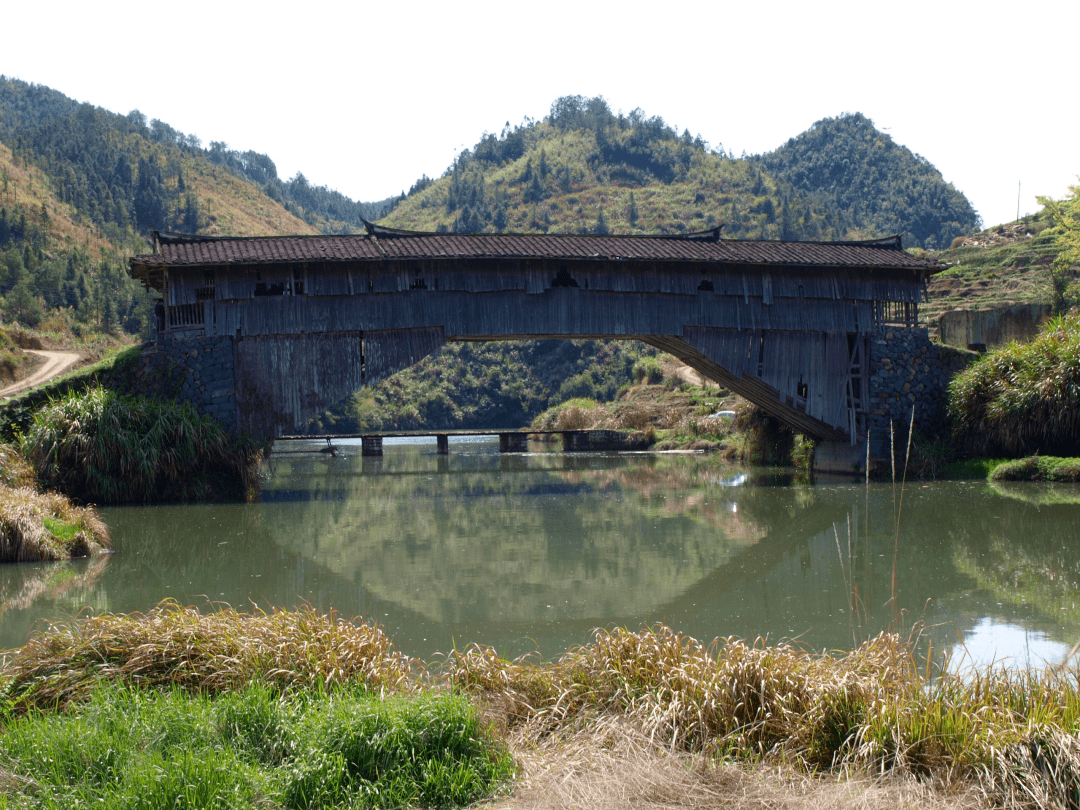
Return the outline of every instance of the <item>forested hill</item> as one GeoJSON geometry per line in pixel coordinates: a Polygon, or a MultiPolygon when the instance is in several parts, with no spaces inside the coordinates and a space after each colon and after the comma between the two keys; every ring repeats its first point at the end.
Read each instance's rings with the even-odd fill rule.
{"type": "Polygon", "coordinates": [[[603,99],[573,96],[556,99],[547,117],[483,136],[472,149],[464,150],[438,181],[422,176],[384,221],[387,225],[424,230],[667,233],[699,230],[721,224],[728,238],[809,239],[867,238],[903,233],[907,246],[936,246],[978,229],[978,217],[966,198],[945,181],[933,166],[875,129],[869,120],[858,114],[818,122],[809,130],[768,155],[737,158],[685,131],[680,134],[660,117],[649,117],[639,109],[628,114],[614,113],[603,99]]]}
{"type": "Polygon", "coordinates": [[[122,116],[88,104],[81,104],[52,89],[0,76],[0,321],[76,334],[119,331],[134,334],[144,331],[152,306],[150,296],[126,274],[127,257],[147,249],[146,237],[151,229],[217,234],[258,235],[353,231],[362,227],[362,219],[376,217],[390,205],[357,203],[325,187],[313,186],[300,174],[287,181],[278,177],[272,159],[259,153],[235,151],[215,141],[205,150],[197,137],[180,133],[162,121],[148,121],[138,110],[122,116]]]}
{"type": "Polygon", "coordinates": [[[939,171],[924,158],[895,143],[889,135],[878,131],[870,120],[860,113],[819,120],[808,130],[777,149],[754,159],[767,172],[824,205],[846,212],[850,221],[870,236],[908,231],[926,249],[947,248],[956,237],[969,235],[981,229],[980,219],[965,196],[944,180],[939,171]]]}
{"type": "Polygon", "coordinates": [[[197,174],[211,174],[215,165],[252,184],[266,198],[317,230],[328,233],[350,232],[361,227],[363,219],[376,219],[392,206],[391,199],[380,203],[356,202],[324,186],[314,186],[300,173],[287,181],[279,177],[272,158],[256,152],[231,150],[226,143],[212,141],[206,149],[198,137],[180,132],[163,121],[146,119],[137,109],[124,116],[72,100],[55,90],[0,76],[0,139],[21,159],[34,162],[52,178],[57,197],[76,206],[84,215],[102,228],[112,224],[122,231],[130,227],[144,233],[149,229],[174,229],[192,232],[241,234],[248,224],[222,221],[211,200],[196,193],[185,184],[185,160],[197,174]]]}

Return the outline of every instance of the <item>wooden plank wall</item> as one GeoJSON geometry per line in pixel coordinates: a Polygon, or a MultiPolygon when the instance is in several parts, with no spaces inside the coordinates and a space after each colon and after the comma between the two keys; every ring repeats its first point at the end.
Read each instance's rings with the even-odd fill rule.
{"type": "Polygon", "coordinates": [[[415,364],[445,344],[445,338],[441,328],[414,328],[364,333],[363,341],[364,359],[364,384],[372,385],[398,372],[415,364]]]}
{"type": "MultiPolygon", "coordinates": [[[[616,261],[523,260],[466,262],[438,260],[310,265],[292,264],[214,268],[213,301],[197,301],[196,289],[206,288],[206,267],[169,271],[166,298],[170,307],[203,306],[204,323],[184,323],[187,333],[235,337],[240,413],[248,412],[247,427],[273,436],[292,429],[364,384],[371,384],[415,363],[447,341],[533,337],[643,337],[746,396],[767,400],[776,415],[816,436],[848,430],[850,420],[847,385],[850,374],[849,334],[863,337],[884,315],[911,317],[923,295],[921,279],[909,272],[836,268],[806,269],[635,263],[631,269],[616,261]],[[254,295],[257,284],[280,285],[283,295],[254,295]],[[572,278],[577,287],[551,287],[557,276],[572,278]]],[[[859,401],[864,404],[868,374],[863,373],[859,401]]]]}
{"type": "MultiPolygon", "coordinates": [[[[432,291],[465,291],[474,293],[524,291],[533,296],[551,288],[556,276],[565,271],[583,290],[655,294],[694,295],[704,281],[710,283],[715,296],[761,300],[766,306],[783,299],[802,301],[808,299],[889,302],[916,304],[923,300],[922,284],[910,274],[898,271],[839,268],[802,269],[746,267],[723,265],[705,269],[679,263],[636,263],[632,266],[615,261],[498,260],[423,262],[349,263],[315,266],[296,264],[215,267],[215,300],[242,300],[254,298],[256,284],[281,285],[290,290],[297,274],[303,284],[303,293],[314,297],[404,292],[417,287],[432,291]]],[[[171,269],[167,303],[189,303],[195,300],[194,290],[204,286],[204,268],[171,269]]]]}
{"type": "Polygon", "coordinates": [[[275,437],[294,430],[308,420],[361,387],[363,359],[362,336],[358,333],[287,336],[250,336],[234,343],[234,363],[239,429],[258,436],[275,437]]]}
{"type": "Polygon", "coordinates": [[[416,363],[445,343],[441,329],[396,330],[366,334],[360,332],[246,337],[234,342],[234,369],[240,429],[258,435],[274,437],[296,430],[314,416],[358,390],[365,384],[372,384],[416,363]]]}
{"type": "Polygon", "coordinates": [[[404,327],[443,326],[447,339],[476,339],[531,335],[568,336],[584,335],[681,334],[684,326],[705,326],[736,329],[774,329],[794,331],[866,332],[873,323],[872,302],[833,300],[776,300],[768,306],[759,299],[725,298],[706,293],[689,296],[596,292],[558,287],[541,295],[529,295],[521,291],[483,294],[416,290],[393,294],[315,297],[306,295],[265,297],[250,300],[209,302],[204,324],[208,336],[299,334],[324,331],[373,331],[404,327]]]}
{"type": "Polygon", "coordinates": [[[798,332],[688,328],[685,333],[685,342],[738,378],[747,376],[757,378],[774,390],[779,403],[800,410],[812,418],[832,427],[846,429],[848,418],[846,409],[849,354],[847,333],[833,332],[798,332]],[[805,396],[800,396],[799,387],[805,385],[805,396]]]}

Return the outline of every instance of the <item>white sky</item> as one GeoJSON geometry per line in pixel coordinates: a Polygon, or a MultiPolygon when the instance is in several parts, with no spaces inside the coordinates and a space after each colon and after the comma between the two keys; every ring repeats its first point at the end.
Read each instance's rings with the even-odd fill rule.
{"type": "Polygon", "coordinates": [[[406,190],[422,173],[438,178],[461,148],[473,146],[483,133],[545,116],[560,95],[604,96],[614,111],[640,109],[736,154],[769,151],[823,118],[857,111],[935,165],[972,202],[988,226],[1015,219],[1020,183],[1020,214],[1037,210],[1036,193],[1060,198],[1080,173],[1080,108],[1075,91],[1076,32],[1080,27],[1080,2],[1064,0],[1027,6],[993,0],[976,3],[945,0],[737,3],[726,0],[657,4],[551,0],[536,4],[479,1],[394,3],[322,2],[283,5],[196,0],[166,4],[113,0],[105,4],[62,1],[49,3],[19,2],[4,10],[0,74],[55,88],[70,97],[125,114],[135,107],[185,133],[270,155],[284,180],[302,171],[312,183],[337,189],[355,200],[373,201],[406,190]]]}

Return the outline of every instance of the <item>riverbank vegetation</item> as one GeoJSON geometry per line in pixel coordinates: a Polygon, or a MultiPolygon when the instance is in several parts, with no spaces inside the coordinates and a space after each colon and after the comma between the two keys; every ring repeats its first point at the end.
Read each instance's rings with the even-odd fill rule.
{"type": "MultiPolygon", "coordinates": [[[[593,642],[568,651],[556,661],[506,660],[488,647],[470,646],[428,663],[405,658],[378,627],[310,610],[242,613],[227,608],[205,614],[167,602],[146,614],[104,615],[45,629],[7,656],[0,670],[0,807],[67,806],[77,801],[105,806],[245,806],[294,807],[461,805],[512,787],[513,759],[526,768],[516,784],[527,792],[545,779],[545,770],[587,739],[590,756],[665,759],[693,778],[698,790],[667,806],[725,806],[730,796],[704,801],[703,789],[733,764],[785,770],[827,783],[841,774],[865,791],[867,774],[921,782],[928,801],[960,796],[968,807],[1069,807],[1080,789],[1080,685],[1075,668],[1029,671],[954,669],[932,654],[917,653],[919,638],[880,634],[846,655],[809,652],[793,645],[721,639],[708,646],[661,625],[638,630],[597,631],[593,642]]],[[[558,777],[572,787],[582,763],[558,777]]]]}
{"type": "Polygon", "coordinates": [[[1067,458],[1048,456],[1032,456],[1027,458],[1003,462],[994,467],[988,478],[994,481],[1021,481],[1063,483],[1080,483],[1080,458],[1071,457],[1067,458]]]}
{"type": "Polygon", "coordinates": [[[151,398],[122,395],[100,386],[81,392],[74,392],[38,410],[20,442],[42,485],[88,503],[119,503],[176,500],[221,500],[250,498],[256,492],[260,448],[229,437],[219,422],[198,412],[189,403],[163,402],[151,398]]]}
{"type": "Polygon", "coordinates": [[[731,457],[741,457],[744,443],[733,429],[730,416],[716,416],[730,394],[723,390],[687,384],[672,378],[663,383],[650,385],[644,380],[638,384],[624,388],[613,402],[602,402],[588,398],[576,398],[564,401],[537,416],[529,426],[536,430],[618,430],[638,438],[643,445],[659,450],[682,449],[717,451],[731,457]]]}
{"type": "Polygon", "coordinates": [[[985,355],[955,377],[949,390],[949,407],[954,419],[956,439],[960,446],[977,456],[1000,455],[1014,458],[1035,453],[1068,456],[1080,456],[1080,313],[1054,318],[1030,344],[1014,343],[985,355]]]}
{"type": "Polygon", "coordinates": [[[109,532],[93,509],[75,506],[66,496],[53,492],[41,492],[26,486],[15,488],[0,485],[0,563],[38,561],[54,561],[86,556],[100,551],[109,544],[109,532]]]}
{"type": "Polygon", "coordinates": [[[669,356],[642,358],[632,370],[636,382],[621,389],[613,402],[602,402],[588,398],[575,398],[561,402],[538,415],[529,426],[537,430],[620,430],[654,450],[691,450],[720,453],[724,458],[755,464],[793,466],[808,471],[812,464],[813,441],[795,433],[757,407],[711,382],[669,356]]]}
{"type": "Polygon", "coordinates": [[[94,509],[75,506],[69,499],[59,493],[39,491],[31,465],[13,446],[0,443],[0,563],[38,561],[53,561],[85,556],[100,551],[109,545],[109,533],[94,509]]]}

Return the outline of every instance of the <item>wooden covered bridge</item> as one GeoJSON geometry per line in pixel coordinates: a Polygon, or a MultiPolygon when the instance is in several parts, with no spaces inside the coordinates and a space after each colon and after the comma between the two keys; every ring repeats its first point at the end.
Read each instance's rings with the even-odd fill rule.
{"type": "Polygon", "coordinates": [[[817,243],[724,240],[719,229],[676,236],[620,236],[415,233],[368,225],[366,235],[216,238],[155,233],[154,253],[131,258],[131,274],[159,292],[157,348],[188,370],[183,396],[238,430],[273,438],[293,431],[334,402],[417,362],[449,341],[584,337],[640,340],[672,354],[707,377],[740,394],[799,431],[822,439],[852,441],[865,432],[869,395],[869,335],[882,326],[913,328],[929,275],[941,266],[903,251],[899,237],[872,241],[817,243]]]}

